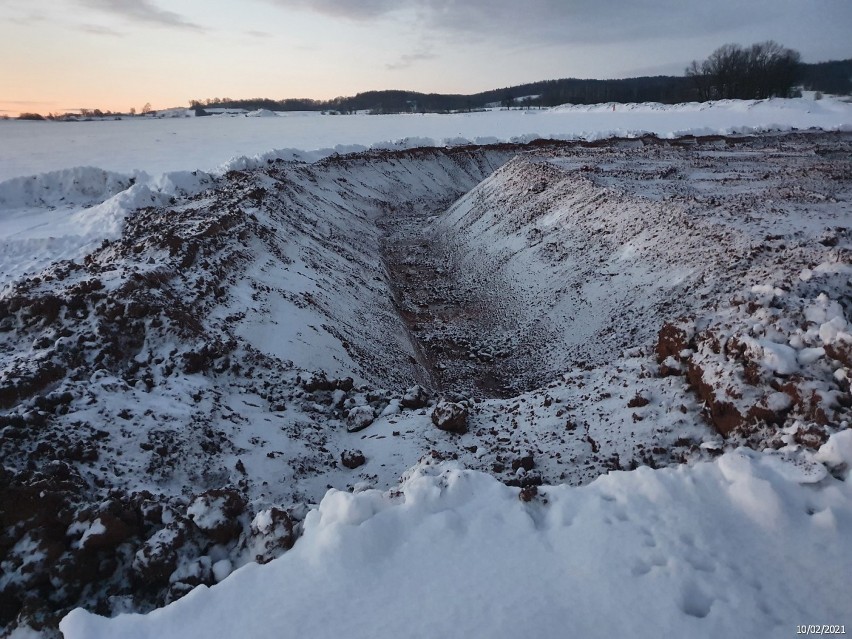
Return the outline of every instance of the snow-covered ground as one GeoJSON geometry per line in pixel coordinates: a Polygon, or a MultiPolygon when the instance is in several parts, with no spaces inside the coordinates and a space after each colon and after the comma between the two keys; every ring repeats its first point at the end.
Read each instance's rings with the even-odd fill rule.
{"type": "Polygon", "coordinates": [[[25,272],[34,272],[52,260],[77,258],[105,239],[116,238],[126,212],[142,206],[162,204],[174,196],[190,194],[210,182],[206,173],[220,174],[228,170],[250,168],[274,159],[313,161],[331,154],[361,151],[371,148],[404,148],[530,140],[538,138],[594,140],[610,137],[634,137],[649,133],[665,138],[687,135],[731,134],[800,129],[846,130],[852,128],[852,104],[837,100],[777,99],[761,101],[724,101],[676,105],[646,104],[615,104],[558,107],[544,110],[500,110],[463,114],[325,116],[318,113],[283,113],[273,117],[139,118],[118,121],[62,122],[0,121],[0,286],[25,272]]]}
{"type": "Polygon", "coordinates": [[[273,149],[346,149],[355,145],[364,148],[409,139],[408,146],[451,143],[551,137],[561,139],[594,139],[640,133],[653,133],[665,138],[685,134],[733,133],[814,128],[829,130],[852,127],[852,104],[828,98],[817,101],[804,99],[756,101],[724,101],[676,105],[646,104],[571,106],[540,110],[497,110],[466,114],[340,115],[332,116],[306,112],[284,113],[274,117],[212,117],[165,119],[138,118],[129,120],[61,123],[0,121],[0,180],[83,166],[128,174],[138,170],[151,174],[188,170],[212,171],[234,157],[258,155],[273,149]]]}
{"type": "MultiPolygon", "coordinates": [[[[9,523],[0,540],[0,624],[53,628],[74,605],[105,615],[145,611],[179,599],[164,611],[107,621],[76,611],[62,625],[67,637],[281,635],[284,622],[308,636],[336,636],[343,623],[357,636],[553,633],[557,624],[588,634],[774,634],[798,623],[840,623],[852,565],[843,537],[852,529],[848,486],[852,296],[852,162],[850,133],[661,140],[652,136],[596,141],[614,129],[600,125],[583,141],[370,151],[338,156],[276,152],[235,159],[211,171],[160,172],[165,166],[78,168],[0,182],[0,455],[0,508],[9,523]]],[[[725,132],[789,117],[784,127],[848,129],[849,106],[824,100],[680,106],[626,105],[470,115],[499,123],[576,117],[657,119],[661,135],[692,117],[725,132]]],[[[203,118],[204,123],[278,125],[279,116],[254,119],[203,118]]],[[[441,139],[408,128],[401,149],[441,139]]],[[[310,115],[301,121],[331,123],[335,118],[310,115]]],[[[142,121],[141,127],[194,121],[142,121]]]]}
{"type": "Polygon", "coordinates": [[[435,637],[646,637],[795,636],[798,625],[848,624],[850,614],[848,589],[852,550],[846,536],[852,524],[852,430],[834,436],[815,457],[839,471],[833,478],[820,462],[797,466],[776,455],[758,454],[742,449],[696,466],[612,473],[585,487],[547,486],[523,501],[515,491],[487,475],[458,469],[456,464],[421,465],[410,471],[397,489],[352,494],[332,490],[306,519],[302,538],[290,552],[271,564],[246,566],[212,589],[201,586],[180,601],[146,616],[122,615],[112,621],[76,609],[60,625],[67,639],[199,639],[240,636],[267,639],[285,636],[322,638],[435,637]]]}

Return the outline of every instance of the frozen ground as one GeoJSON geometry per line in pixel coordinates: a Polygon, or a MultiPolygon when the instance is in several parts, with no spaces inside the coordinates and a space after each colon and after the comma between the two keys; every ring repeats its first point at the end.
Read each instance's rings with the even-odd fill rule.
{"type": "Polygon", "coordinates": [[[0,505],[5,527],[0,542],[0,623],[50,629],[75,605],[106,616],[176,604],[161,612],[109,622],[75,611],[62,625],[68,637],[230,634],[231,622],[259,636],[281,633],[283,617],[315,636],[332,636],[347,619],[393,634],[432,636],[449,625],[502,635],[524,626],[547,636],[556,622],[588,630],[596,620],[608,635],[652,627],[701,636],[744,627],[769,637],[808,611],[840,624],[852,564],[842,538],[849,533],[848,450],[850,344],[850,193],[850,133],[809,133],[736,138],[628,139],[361,152],[302,163],[269,156],[233,162],[227,172],[189,172],[140,180],[86,168],[37,178],[35,191],[20,181],[0,184],[7,217],[26,241],[50,239],[50,213],[67,208],[85,241],[19,269],[11,259],[0,298],[0,505]],[[45,216],[41,238],[16,217],[27,209],[45,216]],[[337,603],[318,615],[315,601],[331,587],[337,603]],[[435,428],[434,414],[467,416],[435,428]],[[196,607],[222,612],[201,619],[196,607]]]}

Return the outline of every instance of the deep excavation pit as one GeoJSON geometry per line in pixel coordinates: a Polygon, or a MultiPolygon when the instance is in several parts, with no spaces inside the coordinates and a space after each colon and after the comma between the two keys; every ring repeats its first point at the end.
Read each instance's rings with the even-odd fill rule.
{"type": "MultiPolygon", "coordinates": [[[[300,294],[327,319],[317,330],[333,337],[322,342],[300,333],[304,358],[288,346],[282,352],[298,366],[340,376],[350,375],[386,388],[404,388],[418,382],[438,394],[505,399],[540,387],[570,371],[605,365],[629,351],[649,352],[664,322],[711,309],[744,287],[762,282],[777,269],[773,260],[754,252],[755,237],[772,236],[777,211],[809,204],[810,190],[825,191],[830,199],[838,163],[824,163],[820,158],[848,145],[847,136],[761,138],[637,139],[377,153],[341,157],[272,174],[279,182],[263,202],[271,223],[280,225],[280,232],[305,235],[311,240],[301,248],[302,264],[315,290],[300,294]],[[345,353],[328,345],[342,343],[345,353]]],[[[810,247],[792,244],[787,272],[810,262],[810,247]]],[[[255,326],[265,326],[293,305],[291,292],[282,310],[259,308],[255,326]]],[[[280,282],[257,272],[252,275],[271,289],[266,304],[280,282]]],[[[816,224],[829,225],[836,216],[829,207],[816,224]]],[[[255,344],[270,353],[268,342],[255,344]]]]}
{"type": "Polygon", "coordinates": [[[509,285],[497,273],[476,275],[470,280],[459,278],[453,267],[457,260],[452,247],[441,241],[431,224],[435,217],[445,212],[448,205],[435,210],[405,209],[395,211],[377,222],[382,231],[382,257],[395,306],[410,335],[415,357],[425,372],[428,385],[440,395],[482,398],[505,398],[514,396],[533,387],[528,370],[532,364],[523,345],[524,338],[513,313],[507,311],[514,305],[515,297],[509,285]]]}
{"type": "Polygon", "coordinates": [[[798,272],[847,259],[833,238],[848,231],[847,179],[849,136],[841,134],[740,138],[693,138],[671,141],[648,138],[523,150],[455,201],[395,207],[378,218],[383,264],[396,309],[410,336],[415,355],[437,393],[482,398],[510,398],[541,387],[571,371],[596,369],[631,354],[651,354],[661,327],[677,318],[718,312],[729,300],[770,282],[798,281],[798,272]]]}

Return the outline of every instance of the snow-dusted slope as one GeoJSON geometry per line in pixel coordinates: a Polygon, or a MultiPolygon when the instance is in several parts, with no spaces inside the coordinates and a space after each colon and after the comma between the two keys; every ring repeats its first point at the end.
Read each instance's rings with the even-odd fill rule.
{"type": "Polygon", "coordinates": [[[109,621],[77,609],[60,624],[66,639],[201,639],[242,636],[262,639],[286,636],[322,638],[433,637],[656,637],[785,636],[808,624],[845,624],[849,618],[848,579],[852,566],[852,546],[846,542],[852,526],[852,484],[848,477],[852,456],[852,430],[834,436],[815,456],[838,470],[833,478],[819,462],[796,466],[782,456],[740,450],[692,467],[612,473],[583,488],[556,486],[522,494],[488,476],[445,465],[420,465],[394,491],[351,494],[331,490],[305,521],[304,534],[291,551],[267,566],[248,565],[211,589],[202,586],[178,602],[146,616],[122,615],[109,621]]]}
{"type": "MultiPolygon", "coordinates": [[[[479,334],[481,340],[504,338],[508,332],[516,346],[521,340],[532,384],[541,384],[580,362],[596,366],[612,361],[628,348],[653,346],[662,319],[705,313],[752,285],[784,286],[797,281],[801,270],[826,262],[843,262],[834,239],[852,217],[846,186],[832,180],[850,167],[848,159],[829,168],[813,157],[813,149],[762,143],[750,149],[730,149],[723,139],[694,148],[639,140],[595,148],[577,148],[517,157],[471,191],[431,225],[430,233],[446,253],[444,268],[455,275],[457,288],[481,288],[480,295],[492,301],[488,308],[511,304],[493,324],[494,336],[479,334]],[[770,249],[762,248],[767,239],[776,243],[770,249]]],[[[478,323],[477,331],[490,328],[478,323]]]]}

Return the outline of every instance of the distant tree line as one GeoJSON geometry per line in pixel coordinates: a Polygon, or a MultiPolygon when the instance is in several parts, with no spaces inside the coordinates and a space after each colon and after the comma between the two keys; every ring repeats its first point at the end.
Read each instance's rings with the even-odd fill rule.
{"type": "MultiPolygon", "coordinates": [[[[190,100],[190,107],[199,115],[212,108],[283,111],[319,111],[344,114],[359,111],[375,113],[409,113],[473,111],[496,105],[506,108],[538,108],[569,104],[656,102],[668,104],[729,98],[757,99],[775,96],[791,96],[797,85],[809,90],[842,95],[852,94],[852,59],[811,64],[801,63],[797,52],[771,41],[744,47],[731,43],[719,48],[703,61],[695,61],[687,68],[684,76],[655,76],[608,80],[578,79],[573,78],[543,81],[482,92],[470,95],[425,93],[399,90],[371,91],[348,97],[340,96],[325,101],[305,98],[277,100],[266,98],[238,99],[216,97],[190,100]]],[[[49,114],[48,119],[98,118],[125,115],[106,111],[82,109],[80,114],[49,114]]],[[[40,114],[22,113],[19,119],[45,119],[40,114]]],[[[153,112],[149,102],[140,109],[143,116],[153,112]]]]}
{"type": "MultiPolygon", "coordinates": [[[[18,115],[16,119],[23,120],[28,120],[41,121],[45,120],[60,121],[74,121],[113,118],[118,119],[129,116],[136,116],[136,108],[130,108],[127,113],[108,110],[81,108],[73,112],[55,113],[51,112],[45,116],[39,113],[27,112],[23,112],[18,115]]],[[[146,103],[142,108],[141,113],[146,114],[152,113],[153,110],[150,103],[146,103]]]]}
{"type": "Polygon", "coordinates": [[[799,82],[805,90],[818,91],[838,95],[845,95],[852,94],[852,60],[844,60],[840,61],[833,61],[811,64],[800,64],[799,69],[799,82]]]}
{"type": "Polygon", "coordinates": [[[411,113],[473,111],[496,105],[506,108],[536,108],[554,106],[567,103],[590,104],[605,102],[640,102],[651,101],[674,103],[695,99],[692,83],[685,77],[660,76],[614,80],[563,79],[543,81],[517,86],[492,90],[471,95],[426,93],[398,90],[370,91],[347,97],[338,97],[328,100],[296,99],[274,100],[267,98],[239,99],[217,98],[190,101],[190,108],[201,110],[211,108],[244,109],[248,110],[267,109],[273,111],[323,111],[343,114],[364,111],[375,113],[411,113]]]}
{"type": "Polygon", "coordinates": [[[792,95],[793,87],[802,86],[806,89],[841,95],[852,93],[852,59],[814,64],[800,63],[798,53],[771,41],[746,47],[727,45],[719,48],[704,61],[691,63],[684,76],[658,76],[608,80],[580,79],[573,78],[543,81],[492,90],[470,95],[425,93],[397,90],[363,92],[351,97],[338,97],[328,100],[296,99],[275,100],[267,98],[240,99],[218,98],[190,101],[190,107],[199,110],[210,108],[285,111],[322,111],[336,113],[363,111],[374,113],[412,113],[471,111],[495,105],[505,108],[537,108],[568,104],[591,104],[611,102],[658,102],[668,104],[726,98],[758,99],[767,97],[792,95]]]}

